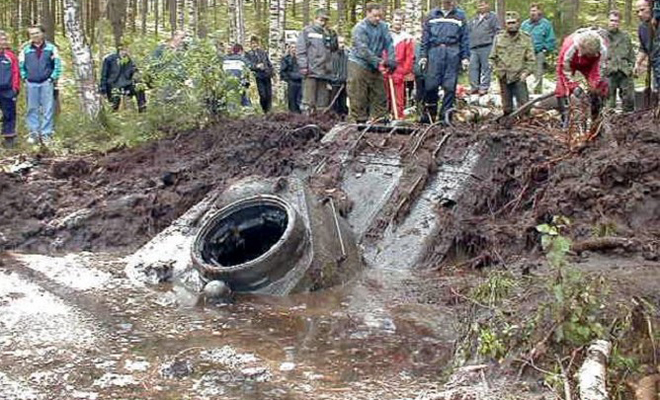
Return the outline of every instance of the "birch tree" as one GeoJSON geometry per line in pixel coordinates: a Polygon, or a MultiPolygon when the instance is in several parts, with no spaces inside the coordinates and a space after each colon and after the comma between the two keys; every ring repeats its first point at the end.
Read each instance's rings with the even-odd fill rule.
{"type": "Polygon", "coordinates": [[[422,6],[421,0],[407,0],[405,8],[406,19],[405,23],[406,27],[406,31],[416,38],[421,37],[422,28],[421,23],[423,15],[422,6]]]}
{"type": "Polygon", "coordinates": [[[193,37],[197,32],[197,4],[195,0],[186,0],[186,5],[188,17],[188,33],[193,37]]]}
{"type": "MultiPolygon", "coordinates": [[[[279,76],[280,65],[280,61],[283,54],[284,46],[285,7],[286,0],[270,0],[269,17],[269,56],[275,72],[274,74],[276,81],[279,76]]],[[[281,98],[284,90],[281,82],[278,83],[275,92],[278,98],[281,98]]]]}
{"type": "Polygon", "coordinates": [[[75,0],[64,0],[64,22],[66,35],[70,43],[72,54],[73,66],[81,100],[82,107],[86,115],[91,118],[97,117],[100,111],[100,97],[98,93],[93,71],[92,56],[89,46],[86,44],[82,29],[77,1],[75,0]]]}
{"type": "Polygon", "coordinates": [[[246,39],[245,18],[244,10],[245,10],[244,4],[244,0],[235,0],[236,4],[236,12],[234,16],[235,17],[236,35],[236,42],[239,43],[244,44],[246,39]]]}
{"type": "Polygon", "coordinates": [[[238,39],[237,18],[235,17],[237,10],[236,6],[237,0],[228,0],[227,2],[229,21],[228,33],[230,44],[239,43],[238,39]]]}

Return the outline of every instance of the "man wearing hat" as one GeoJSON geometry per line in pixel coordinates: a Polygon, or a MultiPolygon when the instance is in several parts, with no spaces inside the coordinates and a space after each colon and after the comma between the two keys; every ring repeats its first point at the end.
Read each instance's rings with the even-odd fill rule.
{"type": "Polygon", "coordinates": [[[315,13],[315,19],[312,24],[304,28],[302,32],[298,37],[296,46],[298,62],[301,73],[304,77],[303,90],[303,107],[307,113],[328,106],[330,101],[331,85],[331,80],[334,75],[332,68],[332,53],[338,50],[337,33],[328,28],[329,13],[324,9],[317,9],[315,13]]]}
{"type": "Polygon", "coordinates": [[[519,13],[509,10],[505,15],[505,30],[497,34],[494,39],[493,46],[489,59],[500,85],[504,115],[510,114],[513,110],[513,98],[519,106],[529,101],[529,96],[526,79],[534,70],[535,62],[534,49],[531,36],[525,32],[520,31],[520,22],[519,13]]]}

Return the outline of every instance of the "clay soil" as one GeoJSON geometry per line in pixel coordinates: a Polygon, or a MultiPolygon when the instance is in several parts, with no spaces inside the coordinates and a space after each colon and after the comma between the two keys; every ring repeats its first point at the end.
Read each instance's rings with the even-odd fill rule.
{"type": "MultiPolygon", "coordinates": [[[[335,124],[332,116],[320,115],[313,118],[282,114],[264,118],[224,121],[202,131],[184,132],[137,148],[117,150],[108,154],[96,154],[64,158],[40,157],[22,160],[33,166],[18,173],[0,173],[0,250],[16,249],[33,252],[97,251],[130,252],[139,247],[214,189],[222,189],[229,181],[251,175],[271,176],[288,175],[294,168],[302,167],[305,156],[325,132],[335,124]]],[[[5,165],[19,160],[4,160],[5,165]]]]}
{"type": "MultiPolygon", "coordinates": [[[[636,113],[612,118],[595,139],[569,150],[564,133],[555,128],[548,128],[522,123],[510,130],[495,130],[488,126],[482,127],[476,136],[493,142],[495,153],[491,167],[482,176],[474,177],[477,181],[474,191],[463,199],[474,203],[469,214],[456,214],[445,209],[439,210],[446,218],[448,236],[439,240],[455,240],[451,253],[439,255],[434,261],[445,264],[462,262],[474,266],[484,266],[503,263],[510,258],[533,253],[540,254],[540,237],[536,230],[537,225],[551,222],[553,216],[563,216],[571,219],[571,225],[566,232],[576,243],[575,250],[585,249],[643,255],[648,260],[658,261],[660,234],[660,132],[650,113],[636,113]]],[[[451,162],[452,157],[462,157],[465,146],[475,142],[475,133],[457,132],[447,146],[449,150],[442,155],[442,161],[451,162]]]]}
{"type": "MultiPolygon", "coordinates": [[[[224,122],[201,131],[181,133],[137,148],[117,150],[111,153],[63,158],[44,157],[26,160],[34,166],[19,173],[0,173],[0,250],[17,249],[35,252],[72,251],[109,251],[130,252],[139,247],[214,189],[222,189],[228,182],[250,175],[274,176],[287,175],[297,168],[305,168],[319,161],[309,153],[319,146],[318,139],[337,122],[330,116],[307,117],[288,115],[274,115],[269,117],[224,122]]],[[[632,239],[631,245],[650,258],[657,258],[660,235],[660,133],[650,115],[638,113],[614,118],[606,127],[617,143],[599,138],[571,152],[558,131],[522,123],[510,130],[488,125],[456,128],[440,154],[439,162],[448,162],[464,153],[467,147],[479,140],[492,140],[495,151],[491,168],[483,175],[466,201],[475,202],[469,214],[458,215],[443,209],[454,244],[452,254],[443,254],[433,262],[471,261],[477,266],[503,262],[506,258],[539,250],[539,239],[535,227],[558,214],[572,219],[571,235],[578,241],[596,236],[614,236],[632,239]]],[[[440,128],[430,131],[416,158],[424,158],[446,132],[440,128]]]]}

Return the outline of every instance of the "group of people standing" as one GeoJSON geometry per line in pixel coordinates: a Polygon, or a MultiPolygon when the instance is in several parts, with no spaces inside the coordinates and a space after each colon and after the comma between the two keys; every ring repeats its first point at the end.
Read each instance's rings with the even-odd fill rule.
{"type": "Polygon", "coordinates": [[[22,47],[17,56],[10,48],[8,34],[0,30],[0,107],[3,116],[2,131],[4,145],[8,147],[14,146],[16,139],[16,103],[21,87],[21,82],[25,82],[27,97],[27,105],[26,122],[29,132],[28,143],[48,142],[52,136],[54,128],[55,96],[55,89],[57,81],[61,74],[61,61],[56,47],[51,43],[45,40],[45,29],[40,25],[33,25],[28,30],[30,41],[22,47]]]}
{"type": "MultiPolygon", "coordinates": [[[[440,7],[432,9],[422,23],[422,36],[415,38],[404,30],[405,14],[400,10],[394,10],[389,25],[383,21],[383,7],[375,2],[365,5],[366,17],[353,27],[350,50],[345,48],[344,41],[329,25],[330,17],[326,9],[317,9],[313,22],[302,30],[295,42],[288,43],[287,52],[280,64],[280,79],[288,84],[288,109],[295,113],[332,110],[356,122],[397,120],[405,118],[404,111],[412,86],[421,122],[444,121],[454,105],[460,69],[469,70],[470,94],[484,95],[489,92],[493,73],[497,77],[505,115],[514,111],[514,104],[521,105],[529,100],[527,76],[535,75],[534,91],[542,92],[548,57],[557,47],[552,23],[544,17],[540,4],[531,4],[528,19],[522,22],[518,12],[506,11],[503,27],[487,0],[478,1],[476,15],[470,20],[454,0],[440,0],[440,7]]],[[[591,28],[578,29],[563,40],[557,59],[555,93],[564,125],[568,124],[570,102],[581,99],[590,102],[593,116],[598,114],[606,100],[614,107],[620,95],[624,112],[634,110],[634,77],[652,72],[654,90],[660,90],[660,7],[653,8],[649,0],[637,0],[639,50],[635,53],[630,35],[620,29],[621,15],[616,11],[609,11],[607,29],[591,28]]],[[[7,34],[0,30],[0,107],[3,115],[2,132],[5,145],[13,146],[16,136],[16,100],[24,81],[27,93],[26,124],[29,132],[28,143],[49,143],[54,130],[54,114],[57,82],[61,74],[62,65],[56,46],[44,39],[44,27],[35,24],[28,29],[29,40],[16,55],[10,48],[7,34]]],[[[259,94],[261,108],[265,114],[271,110],[274,68],[258,37],[252,36],[247,54],[239,43],[221,51],[223,70],[239,79],[242,87],[241,105],[248,106],[250,101],[245,91],[249,85],[248,70],[254,74],[259,94]]],[[[118,110],[122,96],[136,97],[139,112],[146,108],[144,89],[136,86],[135,77],[137,69],[125,46],[119,46],[117,51],[104,59],[101,74],[100,92],[106,95],[113,109],[118,110]]],[[[186,33],[178,31],[160,49],[181,47],[186,33]]]]}

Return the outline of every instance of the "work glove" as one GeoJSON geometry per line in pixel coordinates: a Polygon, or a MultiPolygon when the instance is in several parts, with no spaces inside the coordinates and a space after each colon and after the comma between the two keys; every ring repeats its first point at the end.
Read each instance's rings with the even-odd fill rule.
{"type": "Polygon", "coordinates": [[[462,67],[464,71],[467,71],[469,67],[469,60],[467,59],[463,59],[462,62],[462,67]]]}
{"type": "Polygon", "coordinates": [[[418,62],[418,64],[421,70],[424,71],[425,71],[428,63],[428,59],[426,58],[421,58],[418,62]]]}
{"type": "Polygon", "coordinates": [[[384,65],[387,70],[391,73],[395,70],[397,66],[397,62],[394,60],[389,60],[389,59],[384,61],[384,65]]]}
{"type": "Polygon", "coordinates": [[[586,94],[582,87],[578,86],[573,91],[571,97],[579,101],[580,100],[582,100],[586,98],[586,94]]]}
{"type": "Polygon", "coordinates": [[[604,98],[608,96],[609,90],[609,85],[607,81],[602,80],[595,86],[597,87],[592,88],[591,91],[599,96],[604,98]]]}

